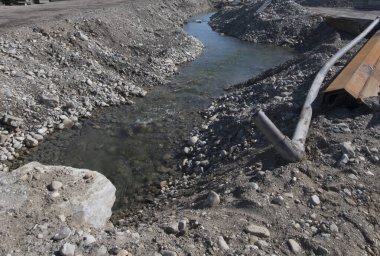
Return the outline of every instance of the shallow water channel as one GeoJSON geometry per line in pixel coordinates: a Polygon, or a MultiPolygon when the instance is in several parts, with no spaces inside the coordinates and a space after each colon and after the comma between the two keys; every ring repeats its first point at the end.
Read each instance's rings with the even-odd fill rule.
{"type": "Polygon", "coordinates": [[[134,98],[135,104],[131,106],[112,107],[100,110],[91,120],[84,120],[80,129],[67,130],[56,133],[46,140],[27,160],[34,160],[53,165],[64,165],[95,170],[105,174],[117,187],[118,206],[124,206],[137,200],[144,199],[150,184],[156,184],[167,175],[175,172],[177,163],[176,156],[193,127],[200,123],[200,117],[197,112],[207,107],[213,98],[221,95],[227,86],[244,81],[259,73],[292,57],[292,51],[276,47],[257,45],[241,41],[235,38],[223,36],[211,30],[207,23],[211,14],[191,18],[184,28],[187,33],[201,40],[205,46],[204,52],[196,61],[183,65],[180,69],[180,74],[174,77],[168,85],[156,87],[149,91],[145,98],[134,98]]]}

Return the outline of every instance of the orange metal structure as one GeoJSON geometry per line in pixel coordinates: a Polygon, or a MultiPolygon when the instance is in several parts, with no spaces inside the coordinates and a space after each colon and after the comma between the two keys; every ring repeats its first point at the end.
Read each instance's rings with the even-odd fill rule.
{"type": "Polygon", "coordinates": [[[373,96],[378,96],[380,89],[380,31],[377,31],[365,45],[361,49],[345,68],[341,72],[324,92],[324,103],[328,106],[345,103],[350,103],[354,101],[362,101],[362,99],[373,96]]]}

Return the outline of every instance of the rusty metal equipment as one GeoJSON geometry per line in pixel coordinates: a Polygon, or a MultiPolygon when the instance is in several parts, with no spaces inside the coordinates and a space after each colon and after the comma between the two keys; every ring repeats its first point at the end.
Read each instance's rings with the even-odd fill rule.
{"type": "Polygon", "coordinates": [[[328,107],[334,106],[334,105],[361,101],[365,98],[374,96],[378,96],[380,89],[380,31],[377,31],[371,38],[362,48],[350,62],[335,79],[324,92],[324,104],[328,107]]]}
{"type": "Polygon", "coordinates": [[[343,55],[369,34],[380,22],[380,17],[378,17],[359,35],[334,55],[328,61],[321,69],[316,76],[307,95],[305,102],[302,109],[298,123],[292,139],[291,139],[284,135],[266,115],[260,108],[254,115],[253,119],[256,125],[265,136],[274,146],[277,151],[285,160],[293,162],[300,161],[305,157],[305,144],[312,117],[312,105],[317,97],[324,79],[331,68],[343,55]]]}

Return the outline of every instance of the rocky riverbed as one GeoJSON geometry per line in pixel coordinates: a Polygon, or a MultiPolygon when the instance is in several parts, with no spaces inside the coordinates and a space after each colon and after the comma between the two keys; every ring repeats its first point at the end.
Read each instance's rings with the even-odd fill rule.
{"type": "MultiPolygon", "coordinates": [[[[7,255],[152,255],[379,255],[379,145],[380,139],[379,114],[361,105],[355,108],[337,107],[326,111],[317,104],[307,144],[307,159],[299,163],[286,163],[277,154],[252,123],[251,117],[257,108],[262,108],[286,135],[291,135],[306,93],[317,71],[334,52],[352,37],[328,27],[321,18],[310,16],[306,9],[294,1],[274,1],[259,13],[255,13],[261,5],[253,2],[243,7],[227,7],[216,15],[211,24],[221,32],[258,42],[296,47],[300,52],[299,56],[243,83],[233,86],[202,113],[204,122],[190,134],[179,163],[183,177],[161,181],[160,192],[150,203],[114,213],[111,222],[99,229],[89,225],[76,226],[73,222],[72,211],[60,213],[55,206],[73,201],[72,190],[83,193],[93,184],[93,174],[62,167],[47,167],[34,164],[10,174],[3,173],[1,180],[2,188],[7,184],[17,184],[15,198],[25,198],[21,188],[29,186],[38,192],[22,206],[1,207],[0,221],[7,223],[0,232],[1,241],[0,252],[7,255]],[[240,24],[236,34],[231,34],[230,23],[240,24]],[[269,23],[271,28],[266,37],[263,31],[269,23]],[[35,203],[36,213],[26,207],[35,203]],[[50,211],[41,212],[42,206],[50,211]],[[55,173],[52,177],[45,173],[55,173]],[[81,175],[73,176],[78,171],[81,175]]],[[[167,76],[175,71],[175,64],[192,59],[200,52],[200,45],[193,39],[188,39],[177,26],[187,14],[200,9],[187,1],[151,3],[151,14],[163,19],[142,19],[140,15],[149,13],[127,5],[121,12],[129,12],[130,16],[121,15],[122,20],[135,17],[131,23],[109,23],[109,15],[100,14],[107,27],[103,31],[95,17],[83,24],[70,17],[65,25],[56,24],[52,27],[12,31],[12,37],[3,34],[3,66],[8,67],[0,75],[4,82],[4,100],[12,99],[2,106],[7,113],[2,120],[4,147],[9,154],[3,154],[3,170],[8,168],[20,152],[12,146],[19,141],[22,149],[33,146],[45,134],[55,129],[76,125],[79,114],[88,115],[94,107],[133,101],[132,95],[143,96],[149,85],[163,82],[167,76]],[[56,45],[73,50],[66,56],[51,43],[47,43],[41,52],[32,47],[15,47],[22,42],[49,42],[57,37],[62,39],[56,45]],[[50,61],[43,68],[31,69],[23,62],[30,59],[37,61],[43,58],[50,61]],[[123,35],[123,47],[115,36],[119,26],[132,31],[123,35]],[[135,29],[145,36],[133,39],[135,29]],[[170,49],[162,52],[159,42],[170,49]],[[117,55],[126,48],[129,55],[117,55]],[[32,89],[46,84],[46,86],[36,92],[32,89]],[[104,50],[105,41],[109,47],[103,53],[98,47],[104,50]],[[153,32],[146,28],[150,20],[153,32]],[[21,96],[25,90],[31,90],[27,96],[21,96]],[[82,97],[89,99],[89,109],[82,97]],[[167,38],[171,39],[169,45],[163,43],[167,38]],[[63,55],[62,64],[56,58],[63,55]],[[25,41],[26,36],[37,36],[25,41]],[[158,28],[166,25],[167,31],[158,28]]],[[[359,47],[358,46],[332,68],[327,81],[331,80],[359,47]]],[[[108,10],[118,22],[118,10],[108,10]]]]}

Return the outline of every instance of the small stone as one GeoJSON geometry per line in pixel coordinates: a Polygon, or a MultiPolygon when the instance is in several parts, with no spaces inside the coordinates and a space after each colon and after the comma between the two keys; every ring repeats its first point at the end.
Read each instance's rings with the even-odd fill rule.
{"type": "Polygon", "coordinates": [[[67,118],[63,120],[62,123],[65,129],[66,128],[72,128],[74,126],[74,122],[69,118],[67,118]]]}
{"type": "Polygon", "coordinates": [[[30,148],[32,148],[38,146],[38,141],[30,136],[31,135],[27,135],[25,141],[25,145],[30,148]]]}
{"type": "Polygon", "coordinates": [[[256,241],[255,245],[259,247],[259,248],[263,250],[264,248],[269,247],[269,245],[266,241],[262,240],[257,240],[259,241],[256,241]]]}
{"type": "Polygon", "coordinates": [[[99,247],[96,251],[95,255],[98,256],[104,256],[108,255],[108,253],[107,248],[103,245],[99,247]]]}
{"type": "Polygon", "coordinates": [[[87,79],[86,82],[87,85],[91,86],[93,83],[91,79],[87,79]]]}
{"type": "Polygon", "coordinates": [[[87,246],[95,242],[96,242],[96,241],[95,237],[89,234],[85,234],[82,239],[83,239],[83,245],[86,246],[87,246]]]}
{"type": "Polygon", "coordinates": [[[88,36],[87,36],[81,31],[76,31],[74,35],[83,41],[87,41],[89,40],[88,36]]]}
{"type": "Polygon", "coordinates": [[[170,234],[177,234],[179,232],[178,227],[179,226],[175,223],[172,223],[172,224],[165,226],[164,229],[165,233],[170,234]]]}
{"type": "Polygon", "coordinates": [[[39,129],[38,129],[37,133],[38,131],[38,134],[44,135],[48,130],[48,128],[47,127],[43,127],[39,129]]]}
{"type": "Polygon", "coordinates": [[[61,182],[57,181],[52,181],[52,182],[48,187],[49,191],[56,191],[60,189],[61,187],[62,189],[63,184],[61,182]]]}
{"type": "Polygon", "coordinates": [[[60,250],[60,254],[63,256],[74,256],[76,247],[75,245],[69,243],[65,243],[61,248],[60,250]]]}
{"type": "Polygon", "coordinates": [[[355,151],[353,147],[352,146],[351,142],[344,142],[340,145],[342,145],[342,149],[343,153],[348,155],[348,156],[352,158],[355,157],[355,151]]]}
{"type": "Polygon", "coordinates": [[[284,202],[284,198],[281,196],[277,196],[273,198],[271,202],[273,204],[282,205],[284,202]]]}
{"type": "Polygon", "coordinates": [[[54,108],[59,106],[59,96],[57,95],[42,95],[40,99],[40,102],[45,105],[49,107],[50,107],[54,108]]]}
{"type": "Polygon", "coordinates": [[[162,250],[161,253],[162,256],[177,256],[177,253],[173,251],[167,250],[162,250]]]}
{"type": "Polygon", "coordinates": [[[316,254],[319,255],[328,255],[329,253],[328,249],[320,245],[319,245],[316,251],[316,254]]]}
{"type": "Polygon", "coordinates": [[[65,215],[61,214],[59,215],[58,216],[58,217],[61,222],[65,222],[66,220],[66,219],[65,215]]]}
{"type": "Polygon", "coordinates": [[[184,153],[187,154],[188,154],[192,151],[191,150],[189,147],[185,147],[184,149],[184,153]]]}
{"type": "Polygon", "coordinates": [[[349,161],[349,156],[347,154],[343,154],[341,158],[338,163],[338,165],[342,166],[347,164],[349,161]]]}
{"type": "Polygon", "coordinates": [[[218,244],[221,249],[224,250],[228,250],[230,249],[228,245],[224,239],[223,236],[219,236],[218,240],[218,244]]]}
{"type": "Polygon", "coordinates": [[[10,126],[14,128],[16,128],[23,125],[24,123],[23,119],[14,116],[8,115],[7,114],[3,116],[2,121],[3,124],[10,126]]]}
{"type": "Polygon", "coordinates": [[[220,197],[216,192],[212,191],[210,191],[208,195],[206,200],[205,201],[205,207],[212,207],[217,206],[220,202],[220,197]]]}
{"type": "Polygon", "coordinates": [[[178,229],[181,234],[184,234],[187,230],[187,221],[185,220],[180,220],[178,224],[178,229]]]}
{"type": "Polygon", "coordinates": [[[330,226],[330,229],[332,233],[338,233],[339,231],[339,230],[338,226],[334,223],[333,222],[330,226]]]}
{"type": "Polygon", "coordinates": [[[293,253],[298,253],[302,251],[302,249],[300,245],[293,239],[289,239],[288,242],[290,248],[293,253]]]}
{"type": "Polygon", "coordinates": [[[126,256],[130,255],[128,251],[123,249],[121,250],[119,250],[117,254],[117,256],[126,256]]]}
{"type": "Polygon", "coordinates": [[[193,145],[195,145],[198,141],[199,140],[198,136],[192,136],[190,139],[190,143],[193,145]]]}
{"type": "Polygon", "coordinates": [[[65,227],[61,229],[58,233],[53,236],[53,240],[56,241],[62,240],[70,236],[71,234],[71,230],[67,227],[65,227]]]}
{"type": "Polygon", "coordinates": [[[312,195],[314,196],[311,196],[310,200],[311,204],[315,206],[320,204],[321,202],[320,203],[320,198],[316,195],[312,195]]]}
{"type": "Polygon", "coordinates": [[[252,224],[250,224],[244,229],[247,233],[255,235],[255,236],[265,238],[270,237],[270,231],[265,227],[259,226],[252,224]]]}

